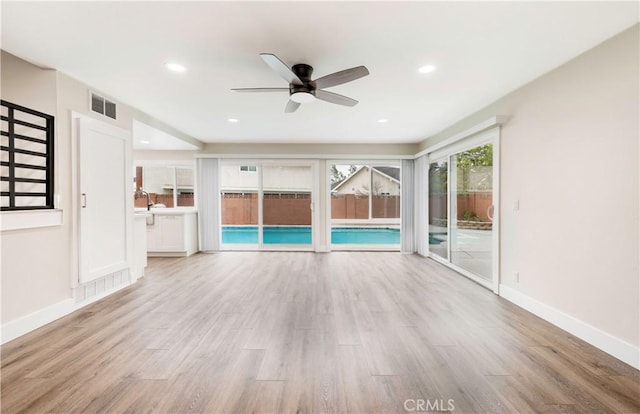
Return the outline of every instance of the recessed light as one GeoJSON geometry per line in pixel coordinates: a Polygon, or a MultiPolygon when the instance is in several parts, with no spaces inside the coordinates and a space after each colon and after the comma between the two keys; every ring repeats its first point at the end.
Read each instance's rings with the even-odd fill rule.
{"type": "Polygon", "coordinates": [[[380,119],[379,118],[378,123],[386,123],[389,121],[386,119],[380,119]]]}
{"type": "Polygon", "coordinates": [[[427,65],[420,67],[418,70],[418,72],[423,73],[423,74],[430,73],[436,70],[436,67],[433,65],[427,65]]]}
{"type": "Polygon", "coordinates": [[[166,66],[166,68],[174,72],[185,72],[186,70],[186,68],[184,66],[177,63],[167,63],[166,66]]]}
{"type": "Polygon", "coordinates": [[[233,123],[237,123],[238,121],[238,119],[234,118],[230,118],[229,117],[228,122],[233,123]]]}
{"type": "Polygon", "coordinates": [[[147,140],[140,140],[139,142],[142,144],[148,144],[151,142],[147,140]]]}

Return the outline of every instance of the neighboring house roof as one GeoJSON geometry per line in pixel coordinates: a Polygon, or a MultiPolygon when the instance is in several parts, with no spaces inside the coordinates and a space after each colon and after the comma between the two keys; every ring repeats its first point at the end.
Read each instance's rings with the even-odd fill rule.
{"type": "Polygon", "coordinates": [[[400,182],[400,168],[398,167],[373,167],[373,169],[392,178],[396,181],[400,182]]]}
{"type": "MultiPolygon", "coordinates": [[[[382,175],[386,176],[399,184],[400,182],[399,178],[400,176],[400,167],[372,167],[373,170],[382,175]]],[[[354,177],[364,168],[368,168],[368,166],[361,166],[352,174],[347,177],[343,180],[339,182],[332,185],[331,191],[336,191],[346,183],[350,181],[354,177]]]]}

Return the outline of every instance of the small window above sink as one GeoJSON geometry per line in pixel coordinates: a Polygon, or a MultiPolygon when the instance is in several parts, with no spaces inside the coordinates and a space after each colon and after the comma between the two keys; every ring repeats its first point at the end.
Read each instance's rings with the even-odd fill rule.
{"type": "MultiPolygon", "coordinates": [[[[149,199],[153,206],[169,208],[180,207],[191,207],[195,206],[194,191],[194,184],[195,178],[193,161],[134,161],[135,189],[137,191],[143,190],[149,194],[149,199]]],[[[146,197],[134,196],[135,208],[146,207],[147,202],[146,197]]]]}

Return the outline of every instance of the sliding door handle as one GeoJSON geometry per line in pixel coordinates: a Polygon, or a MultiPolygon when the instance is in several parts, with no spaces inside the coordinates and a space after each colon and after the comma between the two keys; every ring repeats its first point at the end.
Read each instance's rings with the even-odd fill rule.
{"type": "Polygon", "coordinates": [[[86,193],[82,193],[81,196],[81,206],[82,208],[86,208],[86,193]]]}

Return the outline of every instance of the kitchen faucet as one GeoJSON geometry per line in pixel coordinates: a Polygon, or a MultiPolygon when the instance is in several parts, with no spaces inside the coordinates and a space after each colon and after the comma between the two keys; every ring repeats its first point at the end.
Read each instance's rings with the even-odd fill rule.
{"type": "Polygon", "coordinates": [[[153,206],[155,204],[150,201],[150,197],[149,193],[141,189],[137,191],[136,190],[135,196],[136,200],[138,198],[138,194],[141,194],[146,195],[147,203],[147,210],[150,211],[151,206],[153,206]]]}

